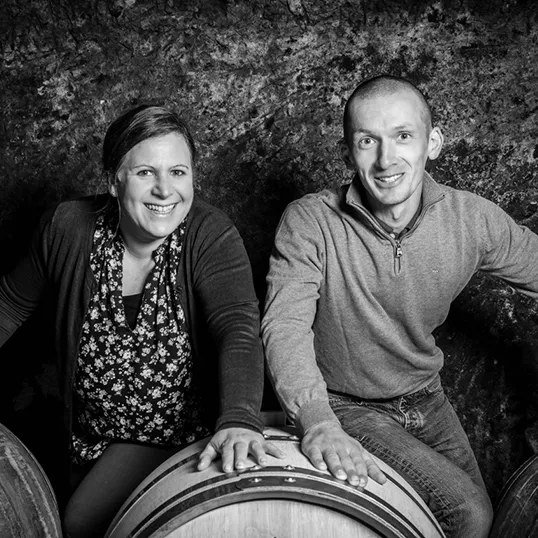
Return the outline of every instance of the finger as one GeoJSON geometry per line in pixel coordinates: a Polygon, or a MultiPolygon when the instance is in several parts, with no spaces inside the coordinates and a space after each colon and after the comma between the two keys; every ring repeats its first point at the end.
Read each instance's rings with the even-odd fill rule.
{"type": "Polygon", "coordinates": [[[235,468],[239,470],[245,469],[247,466],[248,447],[247,443],[241,441],[234,444],[234,448],[235,468]]]}
{"type": "Polygon", "coordinates": [[[309,459],[313,466],[320,470],[327,470],[327,465],[324,460],[321,451],[315,447],[305,449],[305,453],[309,459]]]}
{"type": "Polygon", "coordinates": [[[267,454],[280,459],[285,458],[285,454],[282,450],[272,443],[270,442],[265,442],[263,445],[263,449],[267,454]]]}
{"type": "Polygon", "coordinates": [[[381,485],[382,485],[388,481],[385,475],[370,456],[366,461],[367,472],[370,477],[381,485]]]}
{"type": "Polygon", "coordinates": [[[235,458],[233,443],[225,442],[221,447],[222,468],[225,473],[231,473],[234,469],[234,456],[235,458]]]}
{"type": "Polygon", "coordinates": [[[258,464],[262,465],[266,465],[268,460],[265,448],[261,443],[257,441],[253,441],[250,445],[250,452],[258,464]]]}
{"type": "Polygon", "coordinates": [[[348,482],[354,486],[363,486],[367,483],[364,480],[365,477],[367,481],[367,473],[366,466],[361,458],[352,459],[348,453],[342,453],[344,454],[339,454],[341,466],[343,467],[348,482]]]}
{"type": "Polygon", "coordinates": [[[201,471],[209,467],[212,461],[217,457],[218,453],[214,447],[209,443],[199,456],[199,459],[197,467],[198,470],[201,471]]]}
{"type": "Polygon", "coordinates": [[[341,480],[347,480],[347,475],[341,463],[340,458],[336,452],[332,449],[327,449],[323,454],[324,460],[326,461],[329,471],[337,478],[341,480]]]}

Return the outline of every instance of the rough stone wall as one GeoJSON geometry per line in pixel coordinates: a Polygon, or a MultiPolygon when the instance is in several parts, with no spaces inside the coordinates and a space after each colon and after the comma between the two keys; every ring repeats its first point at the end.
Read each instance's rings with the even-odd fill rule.
{"type": "MultiPolygon", "coordinates": [[[[2,116],[0,135],[0,272],[7,272],[23,249],[41,211],[55,201],[103,189],[99,159],[105,127],[122,111],[140,102],[159,101],[183,111],[195,130],[200,149],[196,188],[208,201],[226,211],[237,224],[251,257],[258,294],[263,302],[265,273],[276,224],[287,203],[304,194],[351,179],[338,154],[343,104],[360,78],[384,72],[408,77],[427,93],[447,141],[442,156],[429,167],[436,180],[481,194],[499,204],[519,222],[538,232],[538,11],[534,0],[450,0],[438,1],[398,0],[206,0],[4,0],[0,9],[0,95],[2,116]]],[[[537,306],[500,283],[478,275],[455,303],[448,321],[438,331],[439,343],[446,353],[445,384],[472,442],[494,501],[509,476],[530,454],[525,432],[535,415],[536,377],[537,306]]],[[[11,375],[0,381],[3,420],[16,426],[43,409],[38,402],[55,400],[54,375],[51,364],[43,358],[42,321],[32,321],[1,350],[0,357],[14,366],[11,375]],[[30,363],[19,360],[22,353],[30,356],[30,363]]],[[[39,451],[48,426],[40,420],[40,428],[23,431],[32,447],[39,451]]],[[[265,405],[275,404],[269,392],[265,405]]]]}

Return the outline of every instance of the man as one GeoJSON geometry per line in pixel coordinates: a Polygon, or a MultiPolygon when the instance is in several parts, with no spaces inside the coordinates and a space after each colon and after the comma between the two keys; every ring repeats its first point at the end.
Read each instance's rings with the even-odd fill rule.
{"type": "Polygon", "coordinates": [[[437,184],[424,169],[428,160],[438,157],[444,140],[440,128],[432,126],[430,109],[422,93],[406,80],[383,75],[360,83],[345,105],[343,159],[356,174],[350,184],[306,196],[289,204],[278,227],[268,275],[268,287],[262,331],[270,378],[285,411],[303,435],[301,448],[316,468],[325,469],[354,485],[365,485],[368,477],[382,484],[386,479],[369,454],[373,453],[405,477],[428,504],[448,537],[487,537],[493,510],[473,452],[456,414],[444,394],[439,377],[444,358],[431,333],[445,321],[451,303],[478,269],[500,277],[531,297],[538,298],[538,236],[520,226],[494,204],[478,196],[437,184]]]}

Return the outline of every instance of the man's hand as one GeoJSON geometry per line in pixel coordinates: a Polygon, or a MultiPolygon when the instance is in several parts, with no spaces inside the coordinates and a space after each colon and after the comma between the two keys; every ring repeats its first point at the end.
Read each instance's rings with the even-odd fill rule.
{"type": "Polygon", "coordinates": [[[366,449],[356,440],[350,436],[336,423],[323,423],[312,427],[307,432],[302,441],[301,446],[303,452],[318,470],[329,470],[336,478],[348,481],[351,485],[365,487],[369,477],[382,485],[387,479],[366,449]]]}
{"type": "Polygon", "coordinates": [[[234,469],[239,470],[244,470],[249,466],[247,458],[249,454],[253,456],[259,465],[266,465],[268,461],[267,456],[270,455],[279,458],[284,458],[285,456],[283,452],[270,442],[267,442],[261,434],[245,428],[233,427],[217,431],[200,455],[197,469],[201,471],[209,467],[211,463],[220,453],[222,460],[222,467],[224,472],[232,472],[234,469]]]}

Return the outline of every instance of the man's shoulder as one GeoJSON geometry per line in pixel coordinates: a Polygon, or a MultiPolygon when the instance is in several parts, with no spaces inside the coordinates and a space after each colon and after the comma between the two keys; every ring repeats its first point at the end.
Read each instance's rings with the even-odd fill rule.
{"type": "Polygon", "coordinates": [[[458,228],[465,227],[472,232],[476,231],[483,228],[488,225],[496,226],[505,221],[508,216],[505,210],[500,207],[497,203],[477,193],[470,191],[446,185],[439,185],[440,189],[444,195],[440,204],[436,205],[437,209],[435,213],[444,223],[446,227],[452,225],[458,228]]]}
{"type": "Polygon", "coordinates": [[[498,207],[494,202],[477,193],[467,190],[461,189],[447,185],[439,184],[439,187],[445,196],[445,201],[449,204],[453,204],[466,207],[482,207],[486,209],[498,207]]]}
{"type": "Polygon", "coordinates": [[[335,208],[340,206],[343,200],[345,200],[345,193],[350,185],[343,185],[343,186],[327,188],[316,192],[308,193],[297,199],[289,203],[288,208],[303,208],[311,210],[323,211],[329,208],[335,208]]]}

